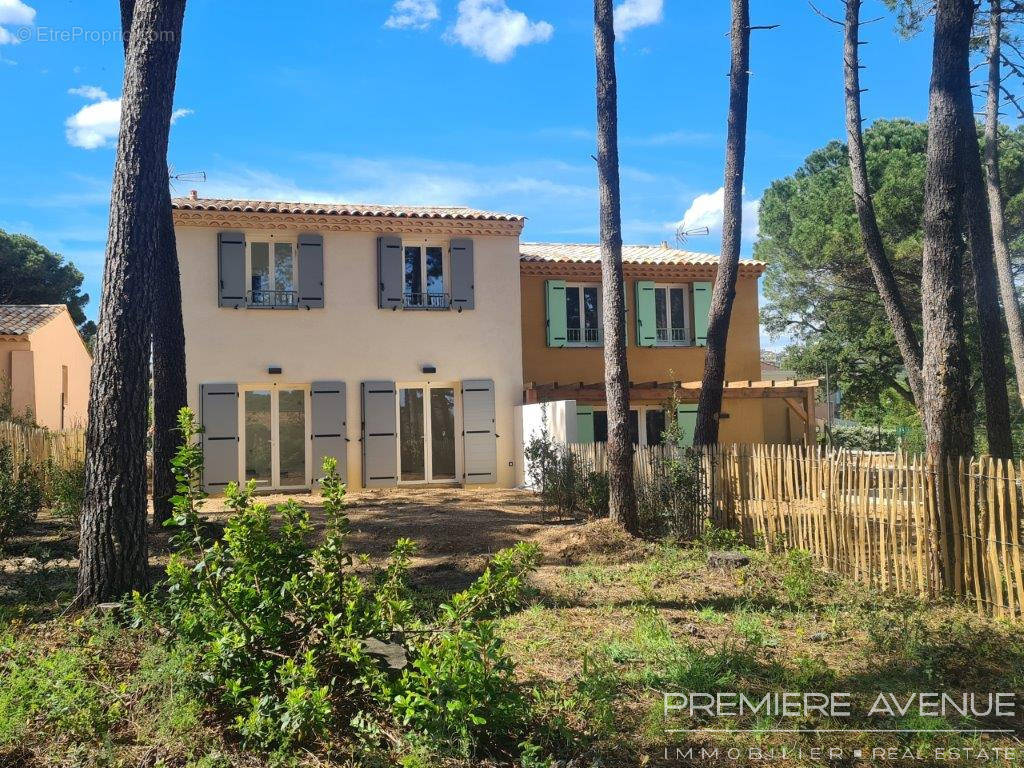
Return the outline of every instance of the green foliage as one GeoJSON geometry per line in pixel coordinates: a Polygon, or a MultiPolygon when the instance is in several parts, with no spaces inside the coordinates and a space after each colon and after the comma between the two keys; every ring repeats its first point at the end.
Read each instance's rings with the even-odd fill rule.
{"type": "Polygon", "coordinates": [[[12,537],[34,522],[43,504],[44,498],[44,486],[42,472],[26,461],[15,467],[13,451],[10,445],[0,443],[0,549],[4,546],[12,537]]]}
{"type": "MultiPolygon", "coordinates": [[[[846,145],[834,140],[811,153],[791,176],[774,181],[761,200],[759,237],[754,255],[768,263],[764,285],[763,325],[769,333],[791,335],[796,341],[787,351],[784,366],[803,376],[823,376],[826,364],[843,393],[843,407],[851,411],[880,406],[887,392],[910,402],[902,363],[865,257],[853,201],[846,145]]],[[[902,293],[914,324],[920,329],[920,301],[923,203],[927,125],[904,120],[877,120],[864,133],[869,178],[880,230],[902,293]]],[[[1004,129],[1000,140],[1003,192],[1006,199],[1008,235],[1014,260],[1019,260],[1024,248],[1021,238],[1024,227],[1024,128],[1004,129]]],[[[977,334],[971,313],[967,333],[972,359],[977,361],[977,334]]]]}
{"type": "Polygon", "coordinates": [[[792,605],[798,608],[806,607],[812,596],[816,577],[811,553],[805,550],[795,549],[787,552],[785,556],[785,566],[782,579],[782,586],[787,598],[792,605]]]}
{"type": "Polygon", "coordinates": [[[539,490],[543,502],[561,517],[574,518],[595,518],[608,516],[609,492],[607,474],[594,471],[582,460],[576,456],[563,445],[552,440],[546,427],[531,439],[524,448],[525,461],[530,468],[532,482],[539,490]]]}
{"type": "Polygon", "coordinates": [[[60,254],[54,253],[29,236],[8,233],[0,229],[0,291],[5,303],[18,304],[63,304],[67,305],[74,323],[80,326],[84,336],[89,337],[95,332],[95,323],[86,322],[84,310],[90,296],[81,292],[84,275],[70,262],[65,262],[60,254]]]}
{"type": "Polygon", "coordinates": [[[85,466],[83,461],[75,461],[65,467],[51,460],[44,467],[47,503],[53,514],[78,526],[84,500],[85,466]]]}
{"type": "Polygon", "coordinates": [[[356,572],[346,542],[349,526],[344,507],[345,485],[338,480],[335,459],[324,460],[323,505],[327,529],[318,543],[307,511],[293,500],[280,504],[273,516],[269,507],[255,500],[252,485],[227,487],[226,503],[231,513],[221,540],[210,540],[199,514],[204,497],[200,482],[202,459],[192,413],[184,408],[178,419],[183,442],[173,462],[177,484],[171,525],[177,529],[163,597],[137,601],[138,620],[166,623],[176,639],[194,650],[199,680],[247,746],[284,751],[349,730],[349,724],[371,745],[399,726],[411,743],[427,738],[432,751],[472,755],[482,751],[513,752],[525,735],[530,711],[493,620],[519,606],[526,592],[526,575],[537,566],[537,546],[524,543],[498,553],[481,576],[468,588],[437,608],[426,621],[415,613],[406,575],[415,546],[407,539],[397,541],[386,566],[364,575],[356,572]],[[388,670],[370,651],[382,641],[405,654],[409,662],[399,674],[388,670]]]}

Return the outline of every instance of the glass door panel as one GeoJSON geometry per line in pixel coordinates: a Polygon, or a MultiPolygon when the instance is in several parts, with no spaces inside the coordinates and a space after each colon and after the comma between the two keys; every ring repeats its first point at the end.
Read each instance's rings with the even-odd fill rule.
{"type": "Polygon", "coordinates": [[[272,453],[271,392],[263,390],[257,391],[245,391],[244,396],[245,434],[245,481],[253,480],[260,486],[270,485],[272,481],[272,453]]]}
{"type": "Polygon", "coordinates": [[[456,476],[455,455],[455,393],[453,388],[430,388],[431,423],[431,479],[435,481],[440,480],[454,480],[456,476]]]}
{"type": "Polygon", "coordinates": [[[399,390],[399,437],[400,459],[400,480],[405,481],[425,481],[425,431],[424,408],[424,392],[422,388],[404,388],[399,390]]]}
{"type": "Polygon", "coordinates": [[[306,461],[305,390],[279,390],[278,397],[279,486],[285,487],[305,485],[306,479],[306,461]]]}

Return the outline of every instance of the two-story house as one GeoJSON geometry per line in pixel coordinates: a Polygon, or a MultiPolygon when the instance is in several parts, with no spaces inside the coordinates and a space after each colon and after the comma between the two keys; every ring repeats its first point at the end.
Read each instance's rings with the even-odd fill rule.
{"type": "MultiPolygon", "coordinates": [[[[206,488],[221,491],[229,482],[254,480],[260,489],[306,489],[317,481],[324,456],[338,457],[340,473],[353,488],[408,484],[515,484],[523,440],[515,406],[544,401],[573,402],[573,440],[606,440],[600,252],[597,245],[520,243],[522,216],[453,207],[370,206],[203,199],[194,196],[173,200],[181,279],[189,398],[203,425],[206,488]]],[[[718,257],[669,248],[664,245],[623,247],[632,431],[636,444],[658,444],[669,418],[664,408],[673,393],[681,394],[676,417],[691,435],[704,362],[708,308],[718,257]]],[[[765,265],[746,260],[741,265],[729,336],[721,442],[779,441],[765,423],[765,397],[782,398],[795,414],[813,411],[813,383],[760,382],[757,280],[765,265]]]]}
{"type": "Polygon", "coordinates": [[[172,201],[181,275],[189,400],[204,426],[205,487],[222,491],[228,482],[253,480],[263,489],[305,488],[316,482],[324,455],[338,457],[340,473],[353,488],[404,484],[477,483],[513,484],[513,411],[522,398],[522,352],[520,344],[519,239],[523,217],[464,208],[328,205],[197,198],[193,196],[172,201]]]}
{"type": "MultiPolygon", "coordinates": [[[[577,440],[603,442],[608,435],[604,393],[603,322],[600,247],[595,244],[521,243],[522,338],[526,401],[576,400],[577,440]]],[[[676,249],[663,242],[660,246],[624,245],[622,252],[625,287],[627,360],[630,382],[630,425],[634,443],[647,446],[659,443],[669,418],[665,408],[673,393],[671,382],[699,382],[703,375],[709,305],[719,257],[676,249]]],[[[740,265],[727,348],[726,379],[731,383],[723,406],[720,439],[723,443],[775,441],[778,435],[765,433],[764,409],[765,395],[779,399],[788,394],[791,407],[804,408],[793,397],[804,397],[808,389],[761,387],[757,281],[766,265],[746,259],[740,265]]],[[[692,439],[699,391],[675,388],[679,423],[687,440],[692,439]]]]}

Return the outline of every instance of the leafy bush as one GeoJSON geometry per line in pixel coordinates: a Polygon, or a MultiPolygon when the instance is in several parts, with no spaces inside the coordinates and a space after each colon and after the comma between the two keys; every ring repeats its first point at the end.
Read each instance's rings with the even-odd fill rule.
{"type": "Polygon", "coordinates": [[[789,601],[794,607],[801,608],[806,607],[812,595],[816,579],[813,562],[813,558],[810,552],[800,549],[795,549],[787,552],[785,556],[785,568],[782,580],[782,587],[789,601]]]}
{"type": "Polygon", "coordinates": [[[83,461],[75,461],[69,466],[62,466],[50,460],[45,469],[47,502],[54,515],[78,525],[84,500],[85,466],[83,461]]]}
{"type": "Polygon", "coordinates": [[[6,544],[11,537],[32,523],[36,518],[44,500],[43,479],[40,471],[27,461],[16,467],[11,446],[6,444],[0,444],[0,549],[6,544]]]}
{"type": "Polygon", "coordinates": [[[594,471],[583,460],[576,456],[564,445],[553,441],[545,428],[540,434],[533,437],[526,445],[524,453],[527,464],[531,469],[531,480],[539,490],[542,500],[547,507],[555,510],[560,517],[575,518],[595,518],[608,516],[609,489],[607,474],[594,471]]]}
{"type": "Polygon", "coordinates": [[[406,577],[414,544],[404,539],[397,541],[385,568],[358,575],[346,546],[348,523],[344,510],[345,487],[339,480],[334,459],[324,461],[323,502],[327,531],[316,545],[308,512],[293,500],[276,507],[280,522],[275,527],[269,507],[253,499],[252,486],[229,485],[225,498],[232,513],[220,541],[209,540],[199,514],[204,499],[200,479],[202,457],[191,412],[184,408],[178,420],[184,441],[173,462],[177,484],[171,525],[177,527],[163,597],[136,600],[138,620],[164,622],[178,639],[194,648],[199,680],[246,744],[265,749],[289,749],[353,727],[366,744],[376,744],[399,730],[409,743],[428,739],[436,750],[469,755],[485,751],[513,752],[526,731],[529,709],[493,621],[523,600],[526,575],[537,566],[537,546],[521,544],[497,554],[479,580],[424,619],[416,615],[406,577]],[[396,655],[409,660],[403,667],[381,661],[396,655]]]}

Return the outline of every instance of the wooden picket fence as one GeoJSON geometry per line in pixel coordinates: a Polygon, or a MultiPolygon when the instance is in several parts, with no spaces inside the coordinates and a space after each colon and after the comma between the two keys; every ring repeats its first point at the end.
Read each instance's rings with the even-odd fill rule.
{"type": "Polygon", "coordinates": [[[67,468],[83,461],[85,453],[85,429],[76,429],[61,431],[53,431],[42,428],[25,426],[14,422],[0,421],[0,444],[10,445],[13,450],[13,459],[16,467],[26,461],[39,467],[50,461],[62,467],[67,468]]]}
{"type": "MultiPolygon", "coordinates": [[[[1021,552],[1024,499],[1021,481],[1024,463],[987,457],[964,458],[941,467],[925,458],[901,453],[874,453],[816,447],[772,445],[722,446],[701,456],[699,462],[705,486],[702,515],[719,525],[738,531],[747,543],[775,551],[794,548],[807,549],[821,565],[886,591],[914,594],[926,598],[950,597],[972,604],[980,614],[1008,617],[1024,616],[1024,559],[1021,552]]],[[[649,476],[656,463],[674,454],[670,448],[640,448],[636,453],[634,468],[638,482],[649,476]]],[[[573,451],[592,458],[595,467],[604,467],[603,448],[572,446],[573,451]]]]}

